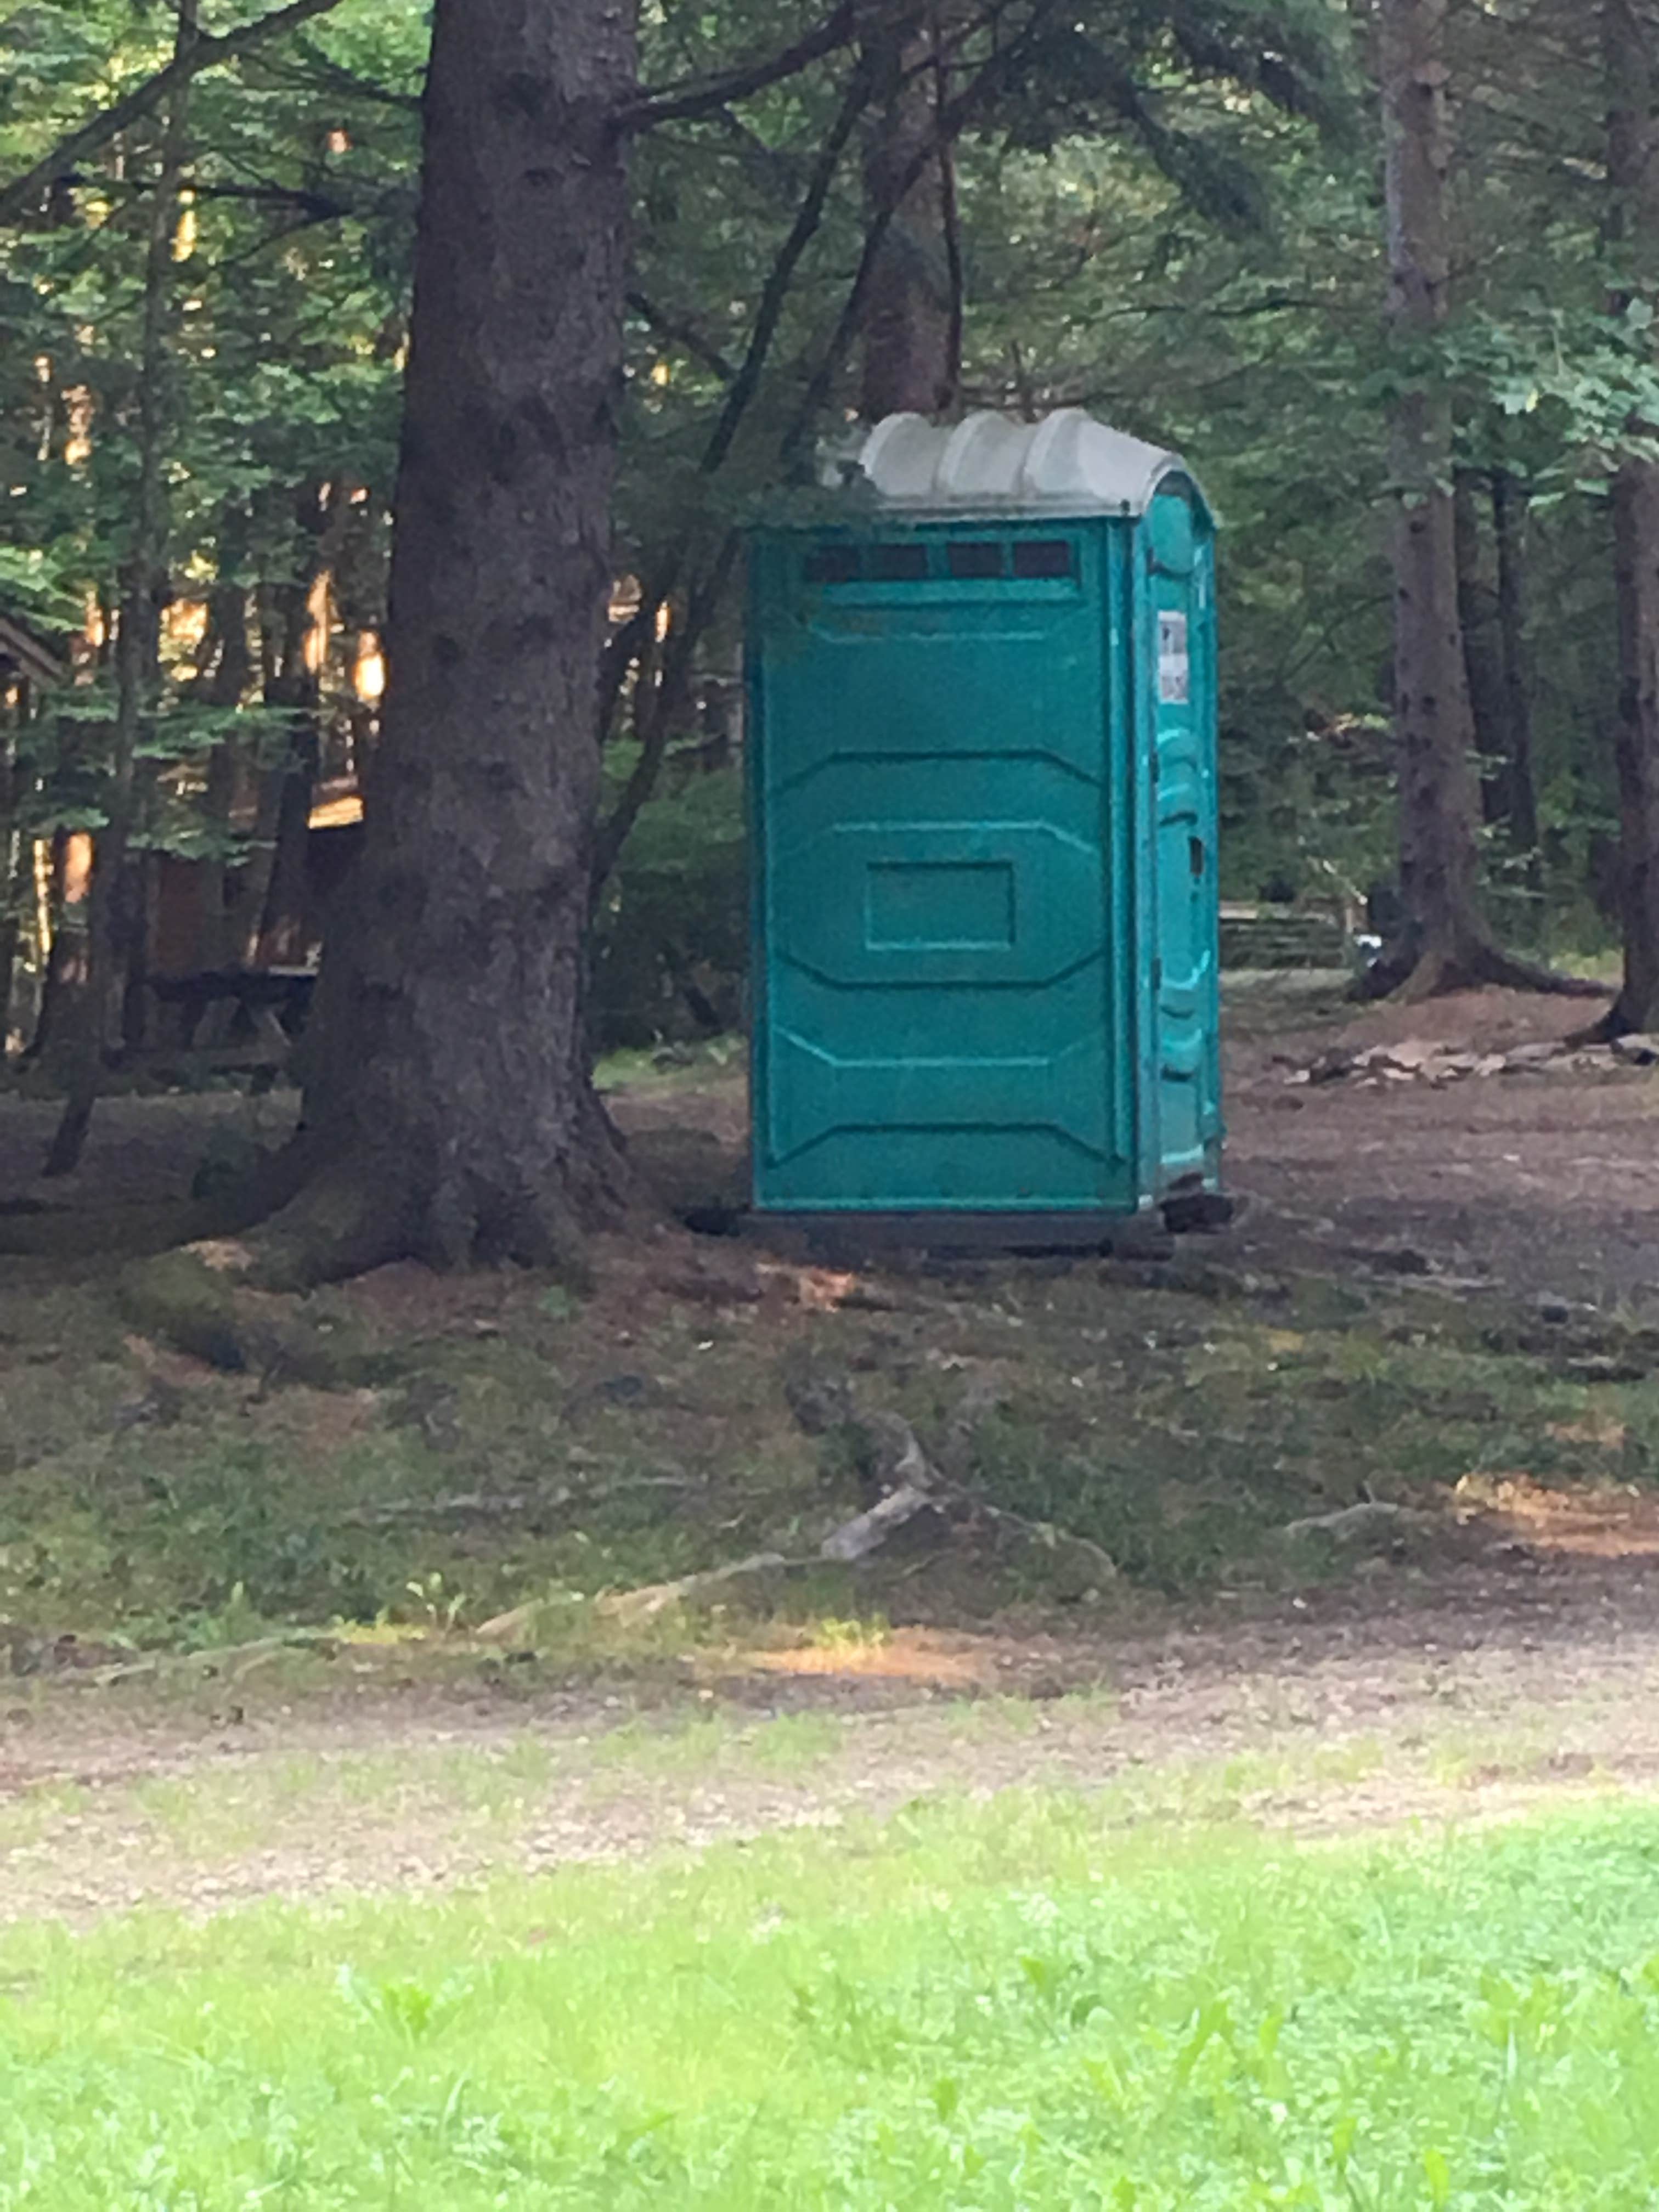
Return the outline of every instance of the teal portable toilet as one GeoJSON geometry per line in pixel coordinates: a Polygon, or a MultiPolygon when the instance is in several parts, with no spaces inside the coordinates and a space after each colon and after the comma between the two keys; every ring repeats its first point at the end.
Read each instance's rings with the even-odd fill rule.
{"type": "Polygon", "coordinates": [[[1198,486],[1178,459],[1068,408],[1031,425],[981,411],[950,428],[899,414],[874,428],[851,468],[844,517],[757,529],[750,545],[748,752],[754,861],[751,1079],[754,1204],[760,1212],[903,1217],[942,1240],[976,1217],[1010,1235],[1073,1231],[1218,1187],[1221,1138],[1218,1054],[1215,605],[1212,521],[1198,486]]]}

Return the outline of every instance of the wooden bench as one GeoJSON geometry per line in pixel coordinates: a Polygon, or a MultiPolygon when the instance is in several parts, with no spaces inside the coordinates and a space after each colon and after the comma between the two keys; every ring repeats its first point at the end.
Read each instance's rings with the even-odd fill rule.
{"type": "Polygon", "coordinates": [[[1331,908],[1223,902],[1220,910],[1220,964],[1224,969],[1335,969],[1352,963],[1352,939],[1342,916],[1331,908]]]}

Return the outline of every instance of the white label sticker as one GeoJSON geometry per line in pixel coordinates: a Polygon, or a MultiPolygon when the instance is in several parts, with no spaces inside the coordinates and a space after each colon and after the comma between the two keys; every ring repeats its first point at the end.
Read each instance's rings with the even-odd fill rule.
{"type": "Polygon", "coordinates": [[[1188,617],[1182,613],[1161,612],[1158,617],[1158,678],[1160,703],[1166,705],[1185,705],[1190,700],[1190,668],[1188,617]]]}

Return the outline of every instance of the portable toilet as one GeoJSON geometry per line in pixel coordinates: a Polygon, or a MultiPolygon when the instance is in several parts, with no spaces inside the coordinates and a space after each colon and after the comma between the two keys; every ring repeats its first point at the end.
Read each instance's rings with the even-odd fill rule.
{"type": "Polygon", "coordinates": [[[1212,519],[1179,459],[1067,408],[1030,425],[981,411],[950,428],[905,413],[884,420],[862,445],[843,502],[818,501],[811,522],[769,524],[751,535],[748,634],[753,895],[753,1199],[760,1212],[976,1218],[1056,1229],[1149,1210],[1176,1194],[1216,1189],[1219,1163],[1215,608],[1212,519]]]}

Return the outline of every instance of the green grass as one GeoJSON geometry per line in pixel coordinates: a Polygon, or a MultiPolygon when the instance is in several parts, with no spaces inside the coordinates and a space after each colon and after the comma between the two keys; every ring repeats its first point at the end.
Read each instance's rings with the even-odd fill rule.
{"type": "Polygon", "coordinates": [[[643,1869],[588,1869],[447,1899],[239,1912],[198,1925],[143,1915],[79,1935],[35,1926],[0,1937],[0,2207],[6,2212],[218,2212],[235,2206],[703,2207],[725,2212],[1079,2207],[1225,2212],[1252,2207],[1609,2211],[1653,2204],[1659,2179],[1659,1810],[1605,1809],[1515,1829],[1306,1848],[1224,1826],[1114,1830],[1100,1805],[1053,1796],[919,1806],[886,1828],[784,1837],[643,1869]]]}

